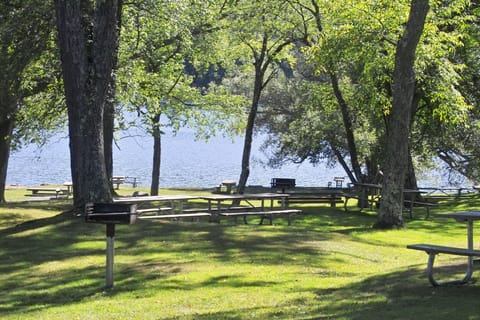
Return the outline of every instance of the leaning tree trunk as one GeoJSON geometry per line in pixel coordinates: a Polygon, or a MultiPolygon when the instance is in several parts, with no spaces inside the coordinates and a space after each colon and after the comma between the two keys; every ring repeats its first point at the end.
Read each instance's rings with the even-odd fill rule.
{"type": "Polygon", "coordinates": [[[263,73],[258,66],[257,68],[255,78],[254,91],[251,105],[246,127],[243,152],[242,156],[241,173],[237,189],[237,193],[243,194],[245,189],[246,185],[250,172],[250,160],[253,138],[253,134],[255,122],[256,117],[263,84],[263,73]]]}
{"type": "Polygon", "coordinates": [[[406,171],[408,167],[409,138],[415,83],[415,75],[414,71],[415,53],[422,32],[429,7],[428,0],[412,0],[409,18],[403,35],[397,44],[395,59],[395,65],[393,77],[393,103],[387,127],[387,141],[384,182],[381,194],[382,200],[375,227],[383,228],[403,227],[402,215],[403,207],[403,191],[406,171]]]}
{"type": "Polygon", "coordinates": [[[115,0],[97,1],[94,8],[89,7],[92,3],[79,0],[56,0],[58,40],[62,65],[69,124],[71,166],[74,197],[74,206],[81,210],[87,202],[112,202],[112,194],[105,161],[104,148],[104,109],[112,79],[112,75],[118,44],[118,17],[121,0],[115,0]]]}
{"type": "Polygon", "coordinates": [[[330,78],[335,96],[341,112],[345,131],[346,135],[347,143],[350,155],[350,160],[355,178],[352,181],[352,176],[348,175],[352,182],[362,182],[361,167],[358,158],[358,154],[355,141],[353,130],[352,120],[348,108],[348,106],[344,98],[339,85],[337,76],[334,72],[330,72],[330,78]]]}
{"type": "Polygon", "coordinates": [[[14,125],[14,120],[11,118],[3,118],[3,115],[0,115],[0,177],[0,203],[5,203],[6,201],[5,196],[6,182],[8,166],[10,151],[10,139],[14,125]]]}

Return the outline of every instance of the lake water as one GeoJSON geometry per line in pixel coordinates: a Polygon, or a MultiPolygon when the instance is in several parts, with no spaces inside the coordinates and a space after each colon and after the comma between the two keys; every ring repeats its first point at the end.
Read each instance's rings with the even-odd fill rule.
{"type": "MultiPolygon", "coordinates": [[[[243,147],[243,138],[239,137],[233,141],[228,138],[215,137],[208,142],[196,141],[192,132],[181,132],[175,136],[168,134],[164,135],[162,142],[161,187],[195,187],[206,188],[216,186],[223,180],[233,180],[238,181],[241,169],[241,158],[243,147]]],[[[48,144],[40,149],[33,145],[11,154],[7,178],[7,184],[16,184],[29,186],[43,184],[61,184],[66,181],[71,181],[68,142],[67,138],[56,137],[48,144]]],[[[298,186],[325,186],[337,176],[346,176],[344,171],[340,167],[328,168],[324,165],[314,166],[308,163],[300,164],[290,164],[278,169],[266,168],[261,162],[267,160],[259,149],[263,137],[255,137],[252,153],[251,172],[247,185],[258,185],[269,186],[272,177],[295,178],[298,186]]],[[[151,137],[139,136],[133,137],[129,136],[118,139],[118,148],[114,148],[114,175],[137,177],[141,186],[150,186],[151,178],[152,156],[153,143],[151,137]]],[[[437,173],[429,172],[419,176],[420,186],[444,186],[449,184],[437,173]]]]}

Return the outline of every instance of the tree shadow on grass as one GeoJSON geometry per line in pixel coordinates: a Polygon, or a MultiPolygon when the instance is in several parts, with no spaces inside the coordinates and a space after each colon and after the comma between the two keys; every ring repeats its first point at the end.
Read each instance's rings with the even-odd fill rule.
{"type": "MultiPolygon", "coordinates": [[[[318,298],[337,302],[322,309],[324,313],[332,315],[336,318],[361,319],[469,319],[478,318],[478,297],[480,293],[480,288],[474,284],[461,286],[452,286],[435,288],[431,286],[427,279],[423,268],[413,269],[371,277],[363,281],[338,289],[322,289],[317,292],[318,298]]],[[[439,268],[439,271],[458,272],[464,271],[464,265],[439,268]]]]}
{"type": "MultiPolygon", "coordinates": [[[[124,263],[121,258],[115,258],[115,289],[104,293],[105,275],[105,225],[85,224],[82,219],[73,217],[70,213],[66,212],[52,217],[33,220],[0,231],[0,280],[0,291],[10,293],[0,296],[0,313],[10,313],[18,311],[29,312],[56,306],[79,303],[98,294],[114,295],[143,289],[146,283],[156,283],[158,291],[171,289],[192,290],[204,287],[217,287],[221,286],[238,287],[259,287],[273,285],[267,281],[247,281],[237,275],[222,275],[213,277],[195,286],[185,280],[172,279],[175,274],[184,272],[190,267],[188,259],[181,258],[177,261],[167,261],[157,257],[163,253],[186,258],[192,251],[214,257],[215,261],[229,262],[233,259],[244,259],[250,263],[272,264],[285,263],[301,263],[295,260],[293,256],[320,254],[316,248],[298,245],[308,237],[287,227],[255,226],[236,226],[207,223],[174,223],[165,222],[141,223],[131,226],[117,226],[116,243],[116,255],[123,255],[134,259],[135,263],[124,263]],[[96,261],[89,265],[61,266],[62,262],[67,262],[71,259],[79,260],[83,259],[96,261]],[[60,266],[49,271],[49,264],[60,266]],[[236,253],[229,252],[231,248],[235,248],[236,253]],[[158,258],[148,258],[151,254],[158,258]]],[[[317,235],[319,239],[326,236],[317,235]]]]}
{"type": "MultiPolygon", "coordinates": [[[[251,308],[244,306],[237,309],[211,314],[196,314],[194,319],[244,319],[252,317],[262,319],[339,319],[365,320],[404,319],[480,319],[478,300],[480,292],[478,285],[451,286],[434,288],[430,286],[423,272],[419,269],[409,269],[407,270],[374,276],[361,281],[337,288],[318,289],[313,291],[316,297],[315,299],[296,299],[276,306],[276,310],[257,308],[251,308]]],[[[446,268],[450,272],[459,270],[463,266],[454,266],[446,268]]]]}

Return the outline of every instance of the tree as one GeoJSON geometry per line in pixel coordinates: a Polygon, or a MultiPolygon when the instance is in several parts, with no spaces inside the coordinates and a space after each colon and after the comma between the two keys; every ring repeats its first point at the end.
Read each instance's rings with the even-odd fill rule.
{"type": "Polygon", "coordinates": [[[215,41],[216,21],[222,11],[216,4],[203,1],[177,1],[170,6],[155,2],[141,2],[126,8],[122,33],[121,60],[119,73],[120,87],[120,100],[127,109],[138,114],[142,128],[153,137],[153,161],[151,187],[150,191],[152,195],[158,194],[160,179],[161,149],[161,137],[166,126],[176,132],[186,125],[195,128],[197,135],[207,138],[219,129],[226,129],[237,119],[240,100],[229,94],[221,87],[207,84],[200,88],[194,85],[195,77],[200,74],[203,67],[209,70],[216,64],[215,41]],[[187,66],[194,69],[191,73],[187,72],[187,66]]]}
{"type": "Polygon", "coordinates": [[[303,31],[299,25],[299,17],[287,1],[273,1],[263,2],[237,1],[225,12],[228,19],[224,21],[229,27],[225,29],[228,33],[227,37],[231,45],[235,47],[240,54],[237,61],[243,72],[253,75],[253,83],[250,94],[251,103],[250,104],[244,137],[244,144],[242,156],[242,168],[236,192],[243,193],[250,173],[250,157],[256,120],[262,93],[269,83],[277,74],[281,63],[286,61],[293,62],[292,58],[289,54],[289,50],[294,46],[295,42],[303,38],[303,31]]]}
{"type": "Polygon", "coordinates": [[[108,91],[112,89],[113,79],[112,75],[118,47],[119,29],[118,30],[122,7],[120,0],[91,1],[81,0],[56,0],[55,5],[57,17],[58,41],[62,66],[69,125],[71,166],[74,197],[74,206],[80,209],[88,202],[112,202],[112,193],[105,162],[104,143],[104,115],[106,100],[111,96],[108,91]]]}
{"type": "Polygon", "coordinates": [[[382,204],[379,210],[378,219],[375,226],[379,228],[403,227],[402,215],[403,207],[403,190],[408,162],[410,125],[414,107],[415,79],[414,63],[416,57],[415,53],[423,31],[429,7],[428,0],[412,0],[409,17],[403,35],[397,44],[393,82],[393,101],[390,113],[387,131],[387,148],[383,186],[381,194],[382,198],[382,204]]]}
{"type": "Polygon", "coordinates": [[[280,147],[276,159],[288,154],[296,161],[303,161],[307,159],[314,163],[327,159],[331,163],[339,161],[352,182],[363,181],[373,181],[378,175],[382,149],[378,147],[382,139],[383,108],[388,97],[383,98],[382,94],[386,91],[382,86],[390,78],[380,72],[388,73],[389,44],[385,39],[385,34],[394,33],[398,18],[398,12],[385,14],[385,7],[369,1],[354,2],[350,1],[322,2],[307,0],[290,0],[302,15],[306,35],[302,52],[306,53],[297,65],[294,76],[304,80],[297,82],[295,103],[282,121],[289,127],[276,130],[278,137],[273,143],[280,147]],[[378,69],[376,74],[371,74],[374,67],[378,69]]]}
{"type": "Polygon", "coordinates": [[[421,89],[416,91],[426,103],[420,103],[416,114],[418,118],[413,127],[413,141],[412,146],[417,154],[425,158],[436,156],[442,160],[441,165],[449,172],[448,177],[451,184],[460,183],[466,177],[473,181],[479,181],[479,157],[478,142],[480,138],[476,129],[479,117],[478,109],[479,101],[478,91],[480,68],[478,61],[479,49],[478,4],[458,1],[437,9],[432,6],[432,12],[437,11],[434,27],[430,26],[424,33],[425,42],[431,42],[432,37],[442,38],[443,42],[434,49],[420,48],[423,53],[419,55],[419,66],[423,71],[416,81],[421,89]],[[426,55],[426,59],[421,58],[426,55]]]}
{"type": "MultiPolygon", "coordinates": [[[[273,164],[289,158],[298,163],[307,159],[314,163],[326,160],[330,163],[339,161],[352,181],[376,181],[379,166],[384,164],[387,126],[392,98],[392,83],[394,66],[395,40],[400,36],[407,11],[404,3],[392,2],[351,1],[321,2],[303,0],[291,1],[299,7],[309,11],[317,19],[305,20],[309,31],[306,64],[297,58],[294,80],[289,79],[288,86],[278,89],[273,95],[278,95],[280,91],[293,93],[295,99],[281,99],[292,103],[281,107],[282,101],[275,99],[273,113],[264,115],[273,121],[266,125],[273,134],[269,143],[276,148],[273,164]],[[355,165],[354,156],[357,152],[359,165],[355,165]],[[315,21],[317,27],[310,25],[307,21],[315,21]],[[274,110],[284,112],[280,117],[274,110]]],[[[467,116],[468,108],[459,85],[463,77],[457,71],[466,69],[458,60],[464,31],[471,18],[465,12],[468,4],[463,1],[454,1],[447,3],[437,3],[428,21],[424,38],[418,53],[416,87],[411,129],[413,142],[409,147],[408,171],[405,181],[405,187],[416,188],[415,166],[431,164],[436,151],[446,141],[463,141],[463,137],[471,137],[473,132],[462,130],[463,134],[458,135],[451,129],[459,127],[460,121],[467,116]]]]}
{"type": "Polygon", "coordinates": [[[25,98],[33,91],[23,87],[26,71],[31,64],[38,61],[48,46],[54,20],[52,14],[51,4],[47,1],[1,1],[0,6],[0,67],[2,71],[0,75],[0,203],[5,202],[5,187],[9,157],[15,128],[18,123],[17,114],[25,104],[25,98]]]}

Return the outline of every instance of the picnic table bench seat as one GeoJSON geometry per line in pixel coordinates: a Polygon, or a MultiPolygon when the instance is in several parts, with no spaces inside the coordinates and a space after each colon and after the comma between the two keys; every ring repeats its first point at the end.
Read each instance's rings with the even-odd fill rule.
{"type": "Polygon", "coordinates": [[[288,204],[295,203],[329,203],[331,207],[335,207],[337,203],[344,203],[343,199],[341,194],[336,193],[326,194],[304,193],[291,193],[287,200],[288,204]]]}
{"type": "Polygon", "coordinates": [[[137,213],[140,215],[144,214],[145,213],[149,213],[156,212],[161,213],[159,212],[169,211],[173,212],[173,208],[171,207],[153,207],[155,208],[151,208],[137,209],[137,213]]]}
{"type": "Polygon", "coordinates": [[[236,206],[232,207],[226,207],[218,209],[219,208],[210,208],[212,209],[204,208],[188,208],[183,210],[183,212],[188,213],[202,212],[207,211],[215,213],[217,212],[224,211],[249,211],[258,210],[258,208],[245,206],[236,206]]]}
{"type": "Polygon", "coordinates": [[[263,219],[268,219],[271,226],[273,223],[273,216],[282,215],[286,215],[288,220],[288,225],[291,225],[291,216],[294,215],[300,214],[303,212],[298,209],[280,209],[276,210],[254,211],[219,211],[217,214],[218,217],[222,216],[225,217],[243,217],[244,223],[246,224],[248,223],[246,219],[247,216],[260,216],[261,218],[260,224],[263,224],[263,219]]]}
{"type": "Polygon", "coordinates": [[[469,260],[466,273],[463,279],[459,280],[448,281],[440,283],[435,280],[433,274],[433,269],[435,258],[437,254],[446,254],[462,256],[471,257],[480,257],[480,250],[471,249],[437,245],[429,244],[414,244],[412,245],[407,245],[407,248],[410,249],[424,251],[428,254],[427,271],[427,275],[430,282],[433,286],[447,285],[454,284],[464,284],[468,282],[471,278],[473,271],[473,269],[470,261],[469,260]]]}
{"type": "Polygon", "coordinates": [[[165,219],[176,220],[186,218],[197,219],[201,217],[211,217],[211,213],[205,212],[197,212],[195,213],[186,213],[170,214],[154,215],[150,215],[140,216],[136,218],[142,220],[165,219]]]}

